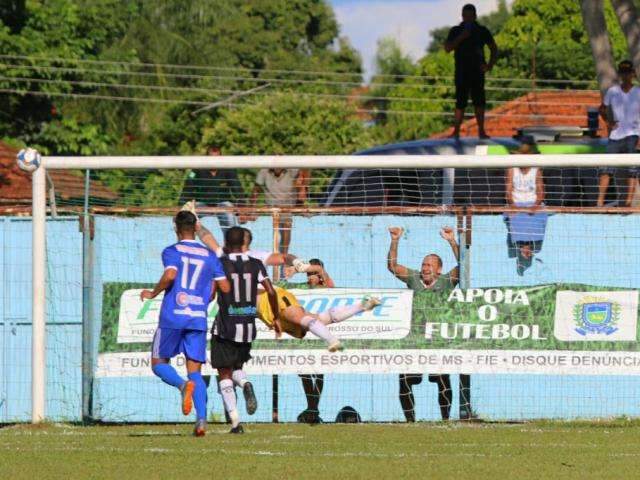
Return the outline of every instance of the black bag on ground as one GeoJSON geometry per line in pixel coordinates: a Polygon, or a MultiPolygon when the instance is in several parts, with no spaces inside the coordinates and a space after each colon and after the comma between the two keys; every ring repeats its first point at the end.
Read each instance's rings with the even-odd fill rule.
{"type": "Polygon", "coordinates": [[[361,423],[361,418],[357,411],[353,407],[349,406],[345,406],[337,414],[335,422],[338,423],[361,423]]]}

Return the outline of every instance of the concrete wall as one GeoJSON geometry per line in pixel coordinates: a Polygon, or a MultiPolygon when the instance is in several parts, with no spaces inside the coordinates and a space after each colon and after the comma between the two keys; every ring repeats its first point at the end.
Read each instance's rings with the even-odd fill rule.
{"type": "MultiPolygon", "coordinates": [[[[596,285],[637,288],[640,283],[640,269],[636,267],[640,248],[640,218],[636,216],[554,215],[549,220],[545,242],[530,269],[520,276],[516,273],[515,260],[507,256],[505,225],[500,215],[474,216],[471,255],[471,287],[526,285],[557,282],[578,282],[596,285]]],[[[348,217],[327,217],[295,218],[291,251],[305,258],[320,257],[340,287],[398,287],[402,285],[385,269],[389,237],[385,227],[400,224],[408,233],[400,244],[399,263],[418,268],[424,254],[434,252],[443,257],[446,271],[456,264],[447,244],[438,235],[439,228],[446,224],[455,225],[455,218],[443,216],[406,216],[348,217]]],[[[556,377],[529,375],[477,375],[472,378],[473,407],[482,417],[498,419],[595,417],[621,415],[640,416],[640,405],[635,399],[640,377],[556,377]]],[[[80,367],[81,351],[82,242],[76,219],[48,221],[48,330],[47,413],[52,419],[75,420],[80,419],[81,389],[80,367]]],[[[3,287],[0,299],[0,422],[29,420],[30,403],[31,229],[30,220],[0,217],[0,283],[3,287]]],[[[95,327],[98,334],[102,282],[155,282],[162,272],[160,253],[163,247],[175,241],[170,218],[123,218],[99,217],[96,222],[94,281],[95,327]]],[[[178,411],[178,393],[151,376],[147,378],[97,379],[94,389],[95,416],[107,421],[183,421],[178,411]]],[[[326,375],[320,415],[327,421],[333,420],[339,409],[347,404],[357,408],[364,420],[403,420],[398,398],[398,378],[393,375],[326,375]]],[[[293,421],[306,405],[298,376],[280,376],[280,420],[293,421]]],[[[439,419],[435,384],[425,381],[415,388],[418,419],[439,419]]],[[[271,377],[256,377],[255,381],[260,407],[253,420],[271,421],[271,377]]],[[[271,218],[262,218],[251,224],[256,248],[271,249],[271,218]]],[[[215,386],[209,388],[210,407],[220,419],[223,410],[215,386]]],[[[217,220],[213,217],[203,221],[219,236],[217,220]]],[[[457,395],[454,395],[454,418],[457,410],[457,395]]]]}

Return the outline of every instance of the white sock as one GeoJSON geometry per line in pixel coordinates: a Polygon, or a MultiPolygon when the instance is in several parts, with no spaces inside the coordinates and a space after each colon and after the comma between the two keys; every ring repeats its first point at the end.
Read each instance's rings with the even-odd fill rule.
{"type": "Polygon", "coordinates": [[[232,374],[232,379],[235,384],[241,388],[244,388],[245,384],[248,383],[247,375],[246,374],[243,370],[239,369],[240,370],[234,370],[232,374]]]}
{"type": "Polygon", "coordinates": [[[333,323],[338,323],[344,321],[361,312],[365,310],[359,302],[358,304],[339,307],[334,307],[325,312],[318,315],[322,322],[326,325],[333,323]]]}
{"type": "Polygon", "coordinates": [[[317,336],[324,340],[329,344],[334,343],[337,339],[328,329],[324,323],[319,319],[312,316],[308,316],[303,317],[301,322],[303,326],[317,336]]]}
{"type": "Polygon", "coordinates": [[[219,381],[219,386],[225,409],[229,415],[232,423],[232,427],[234,428],[240,423],[238,411],[237,412],[236,398],[233,381],[229,379],[224,379],[219,381]]]}
{"type": "Polygon", "coordinates": [[[233,428],[237,427],[240,423],[240,419],[239,414],[237,409],[234,410],[230,412],[228,412],[232,427],[233,428]]]}

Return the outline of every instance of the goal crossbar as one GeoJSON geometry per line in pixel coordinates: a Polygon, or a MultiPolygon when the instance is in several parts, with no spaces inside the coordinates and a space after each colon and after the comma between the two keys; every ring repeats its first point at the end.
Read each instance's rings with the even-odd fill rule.
{"type": "Polygon", "coordinates": [[[300,168],[345,169],[373,168],[379,169],[418,168],[482,168],[535,167],[600,167],[604,165],[623,167],[640,166],[640,154],[599,154],[489,155],[426,155],[350,155],[328,156],[190,156],[80,157],[43,157],[43,166],[48,169],[182,169],[217,168],[221,169],[242,168],[300,168]]]}

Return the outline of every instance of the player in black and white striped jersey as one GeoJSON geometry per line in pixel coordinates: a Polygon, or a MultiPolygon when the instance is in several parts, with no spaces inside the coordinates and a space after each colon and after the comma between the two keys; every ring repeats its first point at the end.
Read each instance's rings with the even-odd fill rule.
{"type": "Polygon", "coordinates": [[[256,335],[256,325],[258,285],[262,285],[268,296],[270,305],[277,320],[276,337],[281,333],[278,315],[279,310],[275,291],[267,275],[265,267],[261,261],[251,257],[242,252],[245,233],[241,227],[232,227],[225,233],[225,245],[228,253],[220,259],[231,288],[229,292],[220,292],[217,296],[219,310],[214,323],[211,345],[211,367],[218,369],[220,393],[232,424],[231,433],[243,433],[236,402],[235,385],[242,388],[246,402],[247,411],[251,416],[257,408],[257,402],[252,385],[247,379],[243,366],[251,357],[250,352],[252,343],[256,335]]]}

